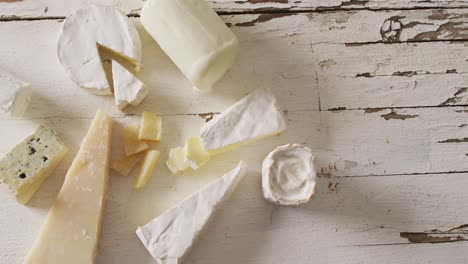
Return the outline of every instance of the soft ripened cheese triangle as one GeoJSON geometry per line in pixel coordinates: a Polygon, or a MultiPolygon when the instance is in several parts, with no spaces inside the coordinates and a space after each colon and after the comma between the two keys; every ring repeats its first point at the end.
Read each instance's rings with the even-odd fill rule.
{"type": "Polygon", "coordinates": [[[11,74],[1,69],[0,70],[0,114],[5,114],[10,116],[17,117],[22,116],[26,110],[29,104],[32,93],[32,90],[29,84],[17,78],[11,74]]]}
{"type": "Polygon", "coordinates": [[[278,105],[278,101],[271,91],[266,89],[257,89],[215,117],[201,128],[200,136],[205,150],[211,153],[218,153],[229,150],[262,138],[279,134],[286,130],[287,126],[286,120],[281,110],[278,105]]]}
{"type": "MultiPolygon", "coordinates": [[[[142,57],[142,44],[137,30],[133,23],[124,15],[114,8],[109,6],[98,6],[92,5],[75,11],[67,18],[63,24],[58,42],[58,56],[60,62],[71,79],[79,86],[99,95],[112,94],[111,86],[108,82],[100,54],[100,50],[135,66],[139,70],[142,57]]],[[[113,60],[113,80],[117,106],[121,109],[128,104],[136,105],[146,96],[147,91],[143,84],[131,73],[118,63],[113,60]]]]}
{"type": "Polygon", "coordinates": [[[107,187],[109,168],[110,145],[112,126],[112,119],[105,113],[99,110],[82,142],[79,150],[69,169],[62,187],[41,229],[38,237],[25,260],[24,264],[75,264],[94,263],[97,252],[103,211],[105,203],[105,195],[107,187]]]}
{"type": "Polygon", "coordinates": [[[238,53],[239,45],[237,38],[205,0],[147,0],[143,8],[141,14],[141,20],[142,24],[151,36],[155,39],[162,49],[171,59],[199,91],[206,92],[210,91],[214,83],[220,79],[233,64],[238,53]]]}
{"type": "Polygon", "coordinates": [[[184,257],[189,251],[192,245],[215,212],[229,197],[233,192],[246,173],[246,168],[242,161],[238,166],[197,193],[183,201],[178,205],[159,216],[147,224],[137,229],[136,233],[144,245],[151,254],[160,264],[181,263],[184,257]]]}

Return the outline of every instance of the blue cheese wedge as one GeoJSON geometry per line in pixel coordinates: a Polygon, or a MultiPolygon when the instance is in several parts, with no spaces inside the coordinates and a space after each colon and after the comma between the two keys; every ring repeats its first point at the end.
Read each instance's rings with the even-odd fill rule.
{"type": "Polygon", "coordinates": [[[162,264],[181,263],[200,234],[211,218],[215,213],[230,196],[243,178],[246,172],[246,166],[241,161],[238,166],[197,193],[183,201],[178,205],[152,220],[147,224],[138,228],[136,232],[145,247],[157,262],[162,264]]]}
{"type": "Polygon", "coordinates": [[[60,139],[55,134],[52,130],[41,125],[34,133],[25,139],[10,151],[4,158],[0,160],[0,182],[8,187],[15,195],[18,202],[25,204],[30,200],[33,195],[66,155],[68,149],[60,139]]]}

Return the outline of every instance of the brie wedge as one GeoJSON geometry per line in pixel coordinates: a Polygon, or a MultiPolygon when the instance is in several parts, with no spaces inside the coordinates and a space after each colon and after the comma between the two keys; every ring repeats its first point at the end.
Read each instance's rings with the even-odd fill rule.
{"type": "Polygon", "coordinates": [[[262,189],[264,198],[273,203],[286,206],[296,206],[308,202],[315,192],[316,180],[316,170],[314,164],[314,157],[310,149],[296,144],[288,144],[279,147],[272,151],[264,160],[262,166],[262,189]]]}
{"type": "Polygon", "coordinates": [[[200,137],[205,150],[212,154],[218,153],[233,149],[259,139],[279,134],[286,130],[287,126],[286,120],[279,106],[276,98],[270,90],[262,89],[257,89],[236,103],[204,125],[201,129],[200,137]]]}
{"type": "Polygon", "coordinates": [[[212,88],[213,84],[220,79],[233,64],[238,53],[239,46],[239,42],[237,38],[205,0],[147,0],[143,8],[141,14],[141,20],[142,24],[151,36],[155,39],[162,49],[178,67],[182,72],[192,83],[198,91],[205,92],[209,92],[212,88]]]}
{"type": "Polygon", "coordinates": [[[229,197],[233,192],[246,173],[246,167],[241,161],[238,166],[197,193],[183,201],[180,204],[157,217],[147,224],[138,228],[136,232],[143,244],[156,261],[162,264],[177,263],[181,263],[184,257],[189,251],[192,245],[215,212],[229,197]]]}
{"type": "Polygon", "coordinates": [[[22,116],[25,112],[29,104],[32,93],[32,90],[29,84],[17,78],[11,74],[7,72],[0,69],[0,114],[5,114],[14,117],[18,117],[22,116]]]}
{"type": "MultiPolygon", "coordinates": [[[[60,62],[71,79],[79,86],[99,95],[106,95],[111,94],[111,86],[108,82],[100,55],[101,50],[108,53],[133,65],[138,71],[142,57],[142,44],[138,33],[133,23],[124,15],[114,8],[109,6],[96,6],[92,5],[76,11],[66,19],[62,26],[58,42],[58,56],[60,62]]],[[[128,104],[138,104],[146,96],[147,90],[137,78],[118,63],[113,60],[113,79],[117,105],[121,109],[128,104]]]]}

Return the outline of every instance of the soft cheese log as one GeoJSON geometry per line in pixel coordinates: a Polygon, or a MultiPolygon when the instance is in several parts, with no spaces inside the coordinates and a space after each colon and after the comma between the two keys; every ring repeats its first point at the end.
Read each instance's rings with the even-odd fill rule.
{"type": "Polygon", "coordinates": [[[203,148],[211,154],[218,154],[269,136],[280,134],[287,129],[287,123],[280,107],[277,99],[271,91],[267,89],[257,89],[224,111],[202,126],[200,133],[200,137],[203,145],[203,148]]]}
{"type": "Polygon", "coordinates": [[[238,166],[197,193],[183,201],[181,203],[157,217],[144,226],[138,228],[136,232],[143,244],[157,262],[161,264],[173,264],[181,263],[202,231],[216,211],[230,196],[243,178],[246,172],[246,167],[243,162],[239,162],[238,166]]]}
{"type": "Polygon", "coordinates": [[[69,169],[62,187],[40,231],[39,236],[25,260],[24,264],[84,264],[94,263],[97,252],[108,179],[112,119],[105,113],[99,110],[91,125],[87,134],[83,140],[79,150],[69,169]]]}
{"type": "Polygon", "coordinates": [[[206,92],[210,91],[214,83],[219,80],[232,65],[237,55],[239,47],[239,43],[236,37],[215,12],[210,8],[205,0],[148,0],[143,7],[141,14],[141,20],[142,24],[149,33],[157,42],[163,50],[187,77],[199,91],[206,92]]]}
{"type": "Polygon", "coordinates": [[[0,114],[5,114],[14,117],[19,117],[23,115],[27,108],[29,104],[32,93],[32,90],[29,84],[17,78],[11,74],[1,69],[0,70],[0,114]]]}

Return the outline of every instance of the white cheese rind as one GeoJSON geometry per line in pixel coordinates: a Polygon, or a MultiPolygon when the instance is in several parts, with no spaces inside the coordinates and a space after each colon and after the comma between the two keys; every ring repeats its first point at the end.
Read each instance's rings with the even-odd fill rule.
{"type": "Polygon", "coordinates": [[[286,206],[297,206],[301,204],[306,203],[310,200],[315,192],[316,180],[316,171],[314,163],[315,157],[309,148],[294,144],[288,144],[275,148],[264,160],[262,166],[262,191],[265,199],[275,204],[286,206]]]}
{"type": "Polygon", "coordinates": [[[80,148],[67,173],[65,180],[56,200],[50,210],[47,217],[31,250],[25,260],[23,264],[65,264],[72,264],[95,263],[99,240],[109,172],[110,145],[112,126],[112,119],[102,111],[98,111],[86,135],[81,144],[80,148]]]}
{"type": "Polygon", "coordinates": [[[228,199],[244,176],[246,172],[246,167],[241,161],[238,166],[197,193],[183,201],[175,207],[169,210],[157,217],[147,224],[138,228],[136,232],[143,244],[154,258],[161,264],[178,263],[182,262],[184,258],[201,232],[215,212],[228,199]]]}
{"type": "Polygon", "coordinates": [[[53,131],[41,125],[33,134],[29,136],[16,146],[0,160],[0,184],[7,186],[10,191],[14,193],[18,202],[24,204],[28,202],[41,185],[50,175],[66,155],[68,149],[53,131]]]}
{"type": "Polygon", "coordinates": [[[112,71],[114,88],[114,92],[115,102],[118,108],[121,110],[129,104],[135,106],[141,103],[148,93],[148,90],[144,84],[130,72],[116,61],[112,61],[112,71]]]}
{"type": "Polygon", "coordinates": [[[279,134],[283,132],[287,129],[287,122],[279,106],[276,98],[270,90],[266,89],[257,89],[212,119],[201,128],[200,135],[204,149],[211,153],[219,153],[251,142],[263,138],[279,134]]]}
{"type": "MultiPolygon", "coordinates": [[[[58,42],[58,56],[59,60],[69,77],[79,86],[99,95],[104,95],[111,94],[111,89],[104,70],[97,46],[100,45],[104,46],[120,56],[133,63],[140,63],[142,56],[142,44],[137,30],[132,22],[124,15],[114,8],[109,6],[99,6],[91,5],[80,9],[71,14],[65,21],[62,26],[58,42]]],[[[130,78],[126,75],[116,78],[130,78]]],[[[125,79],[119,82],[125,82],[125,79]]]]}
{"type": "Polygon", "coordinates": [[[202,92],[209,92],[212,88],[213,84],[220,79],[233,64],[238,53],[239,47],[239,42],[237,38],[205,0],[147,0],[143,8],[141,14],[141,20],[142,24],[149,33],[157,42],[164,51],[192,83],[196,89],[202,92]]]}
{"type": "Polygon", "coordinates": [[[29,84],[19,79],[13,75],[1,69],[0,70],[0,114],[8,115],[14,117],[21,117],[26,111],[30,101],[32,93],[32,90],[29,84]]]}

